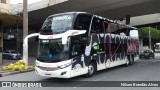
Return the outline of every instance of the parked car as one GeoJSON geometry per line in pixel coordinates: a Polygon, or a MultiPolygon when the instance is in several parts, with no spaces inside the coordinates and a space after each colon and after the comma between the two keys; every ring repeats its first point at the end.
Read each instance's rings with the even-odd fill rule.
{"type": "Polygon", "coordinates": [[[154,52],[151,50],[144,50],[143,53],[140,54],[139,58],[142,59],[140,58],[145,58],[150,59],[151,56],[154,60],[155,57],[154,52]]]}
{"type": "Polygon", "coordinates": [[[22,55],[19,53],[18,53],[14,50],[7,50],[3,52],[3,59],[22,59],[22,55]]]}

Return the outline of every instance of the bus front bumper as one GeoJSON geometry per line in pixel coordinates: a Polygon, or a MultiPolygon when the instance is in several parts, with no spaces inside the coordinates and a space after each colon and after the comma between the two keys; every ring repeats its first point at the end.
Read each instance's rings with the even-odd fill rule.
{"type": "Polygon", "coordinates": [[[37,74],[41,76],[49,77],[62,78],[71,78],[70,74],[71,66],[61,69],[53,70],[54,71],[49,71],[46,69],[47,70],[43,70],[37,66],[35,66],[35,70],[36,74],[37,74]]]}

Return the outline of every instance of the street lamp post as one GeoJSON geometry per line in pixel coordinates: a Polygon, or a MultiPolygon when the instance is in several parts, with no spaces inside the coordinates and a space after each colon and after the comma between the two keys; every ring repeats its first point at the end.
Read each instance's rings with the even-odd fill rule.
{"type": "MultiPolygon", "coordinates": [[[[23,0],[23,39],[25,39],[25,38],[28,34],[28,0],[23,0]]],[[[28,49],[25,49],[24,47],[26,46],[23,46],[23,59],[24,59],[24,56],[27,56],[25,59],[27,59],[27,60],[24,60],[25,64],[28,65],[28,62],[26,61],[28,61],[28,49]]],[[[24,42],[23,43],[24,45],[24,42]]]]}
{"type": "Polygon", "coordinates": [[[17,51],[16,49],[17,53],[17,57],[18,56],[18,52],[19,44],[19,39],[18,34],[19,36],[18,31],[18,21],[17,19],[17,23],[16,36],[16,41],[17,49],[16,47],[17,51]]]}

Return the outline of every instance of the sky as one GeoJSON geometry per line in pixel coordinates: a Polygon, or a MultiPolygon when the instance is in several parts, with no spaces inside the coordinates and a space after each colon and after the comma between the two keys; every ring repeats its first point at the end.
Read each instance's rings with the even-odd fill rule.
{"type": "MultiPolygon", "coordinates": [[[[10,0],[11,4],[23,3],[23,0],[10,0]]],[[[28,4],[33,3],[38,1],[42,1],[40,0],[28,0],[28,4]]]]}

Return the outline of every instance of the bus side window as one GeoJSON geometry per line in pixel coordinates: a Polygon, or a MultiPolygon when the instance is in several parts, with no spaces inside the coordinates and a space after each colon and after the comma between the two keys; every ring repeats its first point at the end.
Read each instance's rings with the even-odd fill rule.
{"type": "Polygon", "coordinates": [[[112,34],[119,34],[118,30],[119,31],[118,25],[114,23],[110,23],[110,30],[112,34]]]}
{"type": "Polygon", "coordinates": [[[92,33],[103,33],[104,32],[103,27],[103,21],[105,21],[99,18],[95,17],[94,18],[92,23],[91,32],[92,33]]]}
{"type": "Polygon", "coordinates": [[[130,31],[128,27],[127,29],[127,27],[122,25],[118,25],[118,29],[117,34],[124,36],[129,36],[129,31],[130,31]]]}
{"type": "Polygon", "coordinates": [[[79,44],[75,44],[73,43],[71,50],[71,56],[77,56],[82,54],[81,46],[79,44]]]}
{"type": "Polygon", "coordinates": [[[91,20],[91,16],[87,15],[80,14],[79,16],[78,14],[76,21],[75,22],[74,29],[81,30],[89,30],[91,20]]]}

